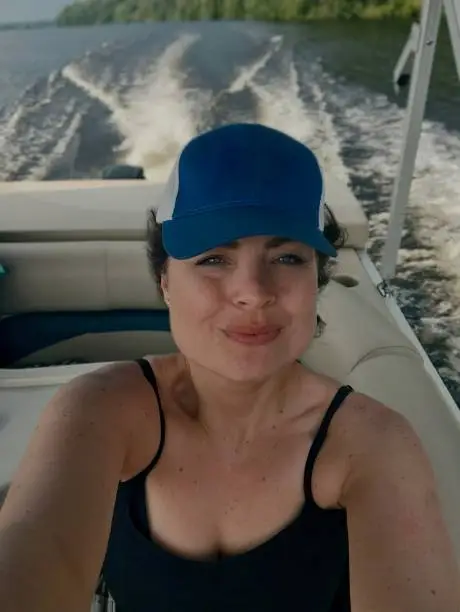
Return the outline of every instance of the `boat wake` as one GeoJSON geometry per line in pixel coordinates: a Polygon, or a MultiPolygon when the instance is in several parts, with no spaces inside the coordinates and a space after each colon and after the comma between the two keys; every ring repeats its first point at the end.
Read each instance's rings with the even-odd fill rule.
{"type": "MultiPolygon", "coordinates": [[[[425,119],[417,160],[400,256],[397,281],[398,299],[406,316],[456,399],[460,402],[460,186],[460,133],[449,131],[440,123],[425,119]]],[[[379,262],[388,221],[393,184],[401,153],[404,111],[384,95],[373,94],[363,88],[340,83],[325,73],[317,74],[340,143],[342,158],[349,172],[350,180],[356,194],[366,209],[371,225],[371,251],[375,261],[379,262]]]]}

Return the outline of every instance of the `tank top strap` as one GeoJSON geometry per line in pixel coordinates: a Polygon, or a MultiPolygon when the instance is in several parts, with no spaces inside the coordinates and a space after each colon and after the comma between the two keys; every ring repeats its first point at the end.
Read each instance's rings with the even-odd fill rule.
{"type": "Polygon", "coordinates": [[[324,416],[312,443],[306,462],[304,478],[304,492],[306,500],[313,500],[312,487],[312,475],[315,462],[321,448],[326,438],[331,421],[337,411],[349,395],[355,390],[349,385],[340,387],[332,400],[324,416]]]}
{"type": "Polygon", "coordinates": [[[164,411],[162,405],[159,387],[153,368],[147,359],[139,359],[135,361],[140,367],[145,378],[151,386],[153,390],[157,400],[160,422],[160,440],[158,449],[154,457],[147,467],[134,478],[141,479],[145,478],[150,471],[156,466],[162,454],[164,448],[166,436],[166,421],[164,411]]]}

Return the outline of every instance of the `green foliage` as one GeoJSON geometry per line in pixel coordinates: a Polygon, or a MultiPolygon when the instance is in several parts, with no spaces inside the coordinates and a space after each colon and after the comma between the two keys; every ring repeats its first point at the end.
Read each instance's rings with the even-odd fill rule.
{"type": "Polygon", "coordinates": [[[58,18],[58,25],[74,25],[97,24],[115,22],[181,20],[185,21],[196,20],[242,20],[246,19],[268,21],[302,21],[315,18],[356,18],[411,17],[420,9],[420,0],[77,0],[62,11],[58,18]]]}

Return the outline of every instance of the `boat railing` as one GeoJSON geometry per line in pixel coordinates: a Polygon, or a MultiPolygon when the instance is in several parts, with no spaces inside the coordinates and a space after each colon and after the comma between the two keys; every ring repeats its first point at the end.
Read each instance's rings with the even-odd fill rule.
{"type": "Polygon", "coordinates": [[[408,202],[422,128],[436,47],[439,34],[443,9],[448,26],[457,72],[460,80],[460,0],[425,0],[422,6],[420,23],[413,24],[410,34],[394,70],[393,79],[396,90],[410,78],[410,87],[403,131],[402,151],[393,190],[387,234],[380,267],[380,272],[383,280],[382,289],[388,288],[395,273],[402,236],[405,214],[408,202]]]}

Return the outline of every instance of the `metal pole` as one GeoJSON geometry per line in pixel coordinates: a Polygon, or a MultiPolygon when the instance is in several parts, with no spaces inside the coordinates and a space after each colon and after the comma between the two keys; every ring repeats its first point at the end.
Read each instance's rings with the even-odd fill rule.
{"type": "Polygon", "coordinates": [[[400,89],[400,80],[404,75],[404,73],[407,69],[407,74],[410,74],[412,68],[409,67],[412,57],[417,51],[419,43],[420,31],[420,27],[419,23],[413,23],[409,37],[397,63],[393,73],[393,81],[396,93],[398,94],[400,89]]]}
{"type": "Polygon", "coordinates": [[[380,271],[383,279],[388,280],[394,276],[402,234],[405,210],[409,197],[411,184],[415,166],[415,161],[420,138],[437,39],[442,11],[443,0],[426,0],[423,5],[418,49],[415,58],[408,101],[408,110],[405,118],[402,154],[394,187],[386,242],[384,247],[380,271]]]}

